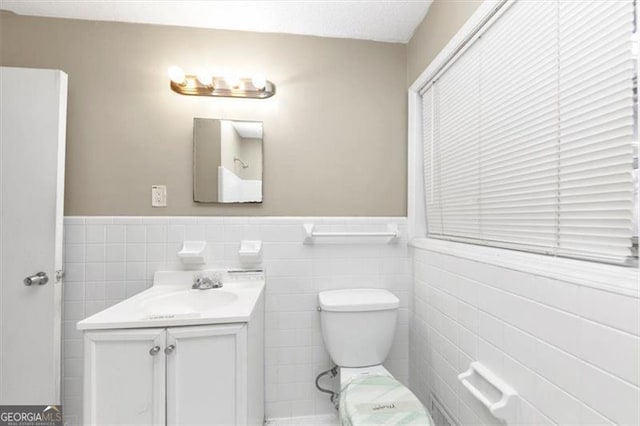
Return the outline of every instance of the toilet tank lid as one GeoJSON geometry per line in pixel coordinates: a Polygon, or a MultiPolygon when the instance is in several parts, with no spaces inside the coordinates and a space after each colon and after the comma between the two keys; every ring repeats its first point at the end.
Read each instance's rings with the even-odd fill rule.
{"type": "Polygon", "coordinates": [[[324,291],[319,293],[318,298],[320,307],[323,311],[346,312],[353,312],[372,311],[396,309],[399,307],[399,300],[395,295],[388,291],[383,289],[347,289],[341,290],[324,291]]]}

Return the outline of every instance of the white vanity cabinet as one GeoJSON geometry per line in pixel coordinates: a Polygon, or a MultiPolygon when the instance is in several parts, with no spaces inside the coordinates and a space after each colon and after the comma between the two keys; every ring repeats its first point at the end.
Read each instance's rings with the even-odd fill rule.
{"type": "Polygon", "coordinates": [[[191,425],[202,424],[243,425],[247,424],[247,324],[230,324],[228,325],[181,327],[167,329],[167,348],[176,347],[166,357],[167,366],[166,371],[166,404],[167,425],[191,425]]]}
{"type": "Polygon", "coordinates": [[[262,426],[264,421],[264,298],[265,278],[262,270],[220,270],[210,269],[194,271],[159,271],[155,273],[152,287],[79,322],[76,327],[84,332],[84,360],[83,425],[113,426],[124,425],[182,426],[211,425],[262,426]],[[194,288],[206,273],[219,280],[217,287],[205,289],[194,288]]]}
{"type": "Polygon", "coordinates": [[[262,424],[262,410],[249,406],[249,392],[252,387],[263,387],[263,368],[257,364],[250,365],[249,351],[261,353],[262,335],[258,330],[249,331],[249,323],[139,329],[85,331],[85,360],[84,425],[233,425],[262,424]]]}
{"type": "Polygon", "coordinates": [[[83,424],[100,425],[163,425],[165,421],[165,357],[161,349],[165,347],[166,335],[165,329],[133,329],[129,330],[114,330],[85,332],[84,417],[83,424]]]}

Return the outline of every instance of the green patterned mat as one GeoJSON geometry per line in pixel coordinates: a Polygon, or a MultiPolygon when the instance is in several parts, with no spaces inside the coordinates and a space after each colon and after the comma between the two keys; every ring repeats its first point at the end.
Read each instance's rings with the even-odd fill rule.
{"type": "Polygon", "coordinates": [[[343,426],[388,425],[416,425],[431,426],[432,422],[423,405],[408,389],[391,376],[382,375],[362,376],[351,381],[340,391],[340,418],[343,426]]]}

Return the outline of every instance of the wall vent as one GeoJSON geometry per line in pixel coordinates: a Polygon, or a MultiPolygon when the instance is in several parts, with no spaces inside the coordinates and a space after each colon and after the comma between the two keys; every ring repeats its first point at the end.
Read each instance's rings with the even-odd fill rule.
{"type": "Polygon", "coordinates": [[[435,426],[459,426],[459,423],[453,419],[453,418],[448,412],[442,403],[441,403],[436,395],[432,393],[431,396],[431,407],[430,412],[435,426]]]}

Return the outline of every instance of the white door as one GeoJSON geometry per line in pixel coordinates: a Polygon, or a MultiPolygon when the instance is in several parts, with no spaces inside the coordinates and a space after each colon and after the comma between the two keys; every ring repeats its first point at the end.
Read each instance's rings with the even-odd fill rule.
{"type": "Polygon", "coordinates": [[[167,425],[247,425],[247,327],[245,323],[224,325],[167,328],[167,425]]]}
{"type": "Polygon", "coordinates": [[[134,329],[132,330],[113,330],[85,332],[84,345],[84,378],[83,425],[165,425],[165,417],[165,329],[134,329]]]}
{"type": "Polygon", "coordinates": [[[62,269],[62,236],[67,80],[67,74],[56,70],[28,69],[0,67],[0,312],[0,404],[43,405],[60,404],[61,300],[61,283],[56,278],[56,272],[62,269]],[[46,274],[49,283],[26,286],[22,280],[38,273],[46,274]]]}

